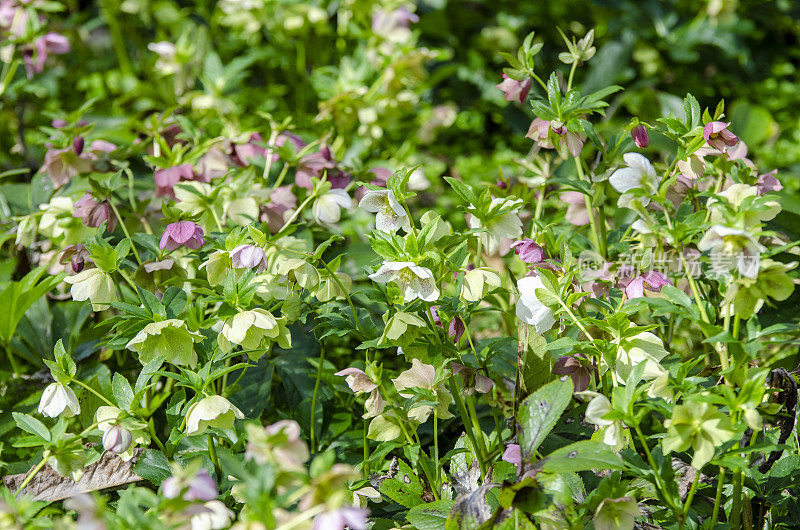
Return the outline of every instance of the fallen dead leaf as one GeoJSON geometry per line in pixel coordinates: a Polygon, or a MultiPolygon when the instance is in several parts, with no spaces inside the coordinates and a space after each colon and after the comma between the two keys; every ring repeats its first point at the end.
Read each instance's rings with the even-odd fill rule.
{"type": "MultiPolygon", "coordinates": [[[[98,461],[86,467],[83,475],[79,481],[74,481],[69,477],[63,477],[53,470],[49,465],[45,465],[27,485],[23,493],[39,501],[53,502],[63,500],[82,493],[113,488],[144,480],[134,473],[133,469],[139,454],[126,463],[117,455],[111,452],[105,452],[98,461]]],[[[15,493],[30,472],[3,477],[3,483],[10,490],[15,493]]]]}

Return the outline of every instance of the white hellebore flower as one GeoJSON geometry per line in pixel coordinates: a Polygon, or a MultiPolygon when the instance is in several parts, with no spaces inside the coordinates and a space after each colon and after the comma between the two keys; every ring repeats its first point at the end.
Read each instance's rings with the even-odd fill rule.
{"type": "Polygon", "coordinates": [[[629,192],[633,190],[642,190],[648,193],[655,193],[659,184],[655,169],[646,157],[638,153],[625,153],[623,158],[628,167],[617,169],[608,180],[614,189],[622,194],[617,202],[619,206],[626,207],[634,200],[639,200],[642,206],[647,206],[650,201],[649,196],[638,197],[629,192]]]}
{"type": "Polygon", "coordinates": [[[367,190],[365,194],[359,203],[359,207],[369,212],[376,213],[376,229],[383,232],[392,233],[401,228],[406,232],[410,232],[410,220],[404,208],[397,200],[392,190],[367,190]]]}
{"type": "Polygon", "coordinates": [[[216,500],[212,500],[203,504],[203,511],[192,516],[190,520],[190,530],[215,530],[229,528],[231,521],[235,514],[220,501],[216,500]]]}
{"type": "Polygon", "coordinates": [[[112,277],[98,268],[90,268],[72,276],[66,277],[64,281],[71,285],[70,292],[73,300],[80,301],[91,300],[93,310],[98,311],[107,309],[111,303],[117,300],[116,287],[115,283],[112,277]]]}
{"type": "Polygon", "coordinates": [[[512,207],[511,211],[488,220],[485,225],[476,216],[471,216],[469,220],[469,226],[473,229],[484,228],[485,231],[481,234],[481,238],[484,249],[489,254],[495,253],[502,239],[515,239],[522,235],[522,224],[516,212],[521,208],[522,203],[522,199],[500,198],[493,198],[490,206],[490,210],[496,210],[503,207],[512,207]]]}
{"type": "Polygon", "coordinates": [[[525,277],[517,281],[519,296],[516,307],[517,317],[522,321],[535,327],[537,333],[541,334],[550,329],[555,323],[555,318],[551,309],[540,301],[536,294],[536,289],[543,289],[545,288],[540,277],[525,277]]]}
{"type": "Polygon", "coordinates": [[[624,428],[623,424],[619,421],[614,421],[603,418],[607,413],[611,411],[611,403],[604,395],[596,395],[588,405],[585,412],[585,417],[586,421],[600,427],[603,432],[603,442],[607,445],[614,447],[618,450],[622,449],[625,443],[624,428]]]}
{"type": "Polygon", "coordinates": [[[744,230],[725,226],[717,224],[712,226],[699,242],[697,246],[700,251],[710,251],[711,263],[712,268],[716,273],[726,274],[735,264],[742,276],[755,279],[758,275],[760,264],[760,254],[764,249],[750,233],[744,230]]]}
{"type": "Polygon", "coordinates": [[[430,302],[437,300],[440,294],[430,269],[419,266],[412,262],[398,262],[384,261],[379,270],[369,276],[370,279],[379,283],[396,282],[400,287],[404,297],[404,302],[408,303],[418,298],[430,302]]]}
{"type": "Polygon", "coordinates": [[[651,380],[663,375],[666,371],[659,362],[668,355],[661,339],[651,332],[642,332],[627,339],[624,347],[618,349],[615,365],[615,370],[612,374],[618,384],[624,385],[634,367],[644,363],[644,370],[642,374],[642,380],[651,380]]]}
{"type": "Polygon", "coordinates": [[[314,203],[312,210],[313,216],[317,223],[322,224],[332,224],[336,223],[340,220],[342,208],[349,209],[352,205],[352,201],[348,194],[342,189],[331,189],[320,196],[314,203]]]}
{"type": "Polygon", "coordinates": [[[235,419],[244,419],[243,413],[229,401],[225,398],[217,395],[207,397],[192,405],[187,414],[186,422],[187,434],[191,436],[204,433],[210,427],[222,429],[229,429],[233,427],[235,419]]]}
{"type": "Polygon", "coordinates": [[[80,405],[74,392],[68,387],[60,383],[55,382],[46,387],[41,397],[38,409],[38,412],[47,417],[55,418],[62,414],[66,418],[77,416],[80,412],[80,405]]]}

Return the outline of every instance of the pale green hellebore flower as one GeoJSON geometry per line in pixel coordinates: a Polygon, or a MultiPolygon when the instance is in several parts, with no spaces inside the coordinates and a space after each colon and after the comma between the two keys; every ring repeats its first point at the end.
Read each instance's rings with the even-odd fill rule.
{"type": "Polygon", "coordinates": [[[187,365],[193,368],[197,362],[197,355],[192,344],[200,338],[197,333],[190,332],[183,320],[174,319],[147,324],[125,347],[139,354],[140,362],[145,365],[159,357],[163,357],[165,361],[177,366],[187,365]]]}
{"type": "MultiPolygon", "coordinates": [[[[410,398],[415,394],[403,391],[412,388],[418,388],[432,391],[437,398],[436,411],[438,418],[443,419],[454,417],[448,410],[452,395],[446,388],[443,382],[436,382],[436,370],[432,365],[426,364],[415,358],[412,362],[412,368],[401,373],[397,378],[392,380],[401,397],[410,398]]],[[[433,406],[425,404],[414,404],[408,412],[408,418],[421,424],[425,422],[434,410],[433,406]]]]}
{"type": "Polygon", "coordinates": [[[517,239],[522,233],[522,223],[517,214],[522,205],[522,199],[500,198],[493,198],[490,205],[490,210],[494,210],[503,207],[512,207],[511,211],[501,215],[489,219],[484,226],[483,222],[473,215],[469,220],[469,224],[470,228],[475,229],[483,228],[484,230],[480,235],[483,247],[487,254],[491,254],[495,252],[499,246],[502,239],[517,239]]]}
{"type": "Polygon", "coordinates": [[[472,270],[466,271],[461,290],[461,298],[468,302],[476,302],[482,300],[485,295],[501,285],[501,280],[498,274],[487,268],[477,268],[472,270]]]}
{"type": "MultiPolygon", "coordinates": [[[[242,346],[245,350],[259,350],[264,339],[275,341],[281,348],[288,349],[291,345],[291,337],[283,319],[276,319],[272,314],[265,310],[257,308],[249,311],[243,311],[225,320],[218,336],[218,345],[223,352],[230,352],[234,345],[242,346]]],[[[253,360],[257,360],[263,352],[259,351],[248,351],[247,355],[253,360]]]]}
{"type": "Polygon", "coordinates": [[[226,280],[228,275],[233,268],[232,261],[229,253],[225,251],[214,251],[200,267],[206,270],[208,283],[212,286],[222,285],[226,280]]]}
{"type": "Polygon", "coordinates": [[[592,520],[595,530],[632,530],[635,526],[635,519],[641,515],[641,511],[635,499],[631,497],[622,497],[614,499],[607,498],[602,501],[598,507],[592,520]]]}
{"type": "Polygon", "coordinates": [[[664,423],[668,430],[667,435],[662,440],[662,447],[665,455],[673,451],[684,451],[691,447],[694,452],[691,465],[699,470],[713,458],[715,449],[735,436],[729,417],[708,403],[702,402],[688,401],[681,405],[676,406],[673,410],[672,417],[664,423]]]}
{"type": "Polygon", "coordinates": [[[602,433],[602,442],[620,451],[625,445],[625,428],[623,422],[605,419],[604,416],[612,410],[611,403],[605,396],[598,394],[588,405],[585,412],[585,418],[587,422],[597,425],[602,433]]]}
{"type": "Polygon", "coordinates": [[[79,273],[71,276],[67,276],[64,280],[66,283],[71,284],[70,293],[74,301],[78,301],[91,300],[93,311],[100,311],[109,308],[111,303],[117,300],[116,284],[112,277],[101,270],[97,268],[85,269],[79,273]]]}
{"type": "Polygon", "coordinates": [[[244,419],[243,413],[229,401],[221,396],[215,395],[203,399],[193,404],[189,409],[186,418],[187,435],[191,436],[204,433],[209,428],[228,429],[232,428],[236,419],[244,419]]]}

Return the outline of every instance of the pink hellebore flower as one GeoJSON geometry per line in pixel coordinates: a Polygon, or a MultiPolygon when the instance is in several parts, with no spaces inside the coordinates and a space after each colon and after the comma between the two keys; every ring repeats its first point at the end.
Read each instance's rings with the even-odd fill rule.
{"type": "Polygon", "coordinates": [[[347,384],[353,392],[371,392],[378,387],[366,374],[362,369],[352,368],[347,368],[335,373],[336,376],[344,376],[347,384]]]}
{"type": "MultiPolygon", "coordinates": [[[[382,167],[376,167],[368,171],[374,175],[374,179],[370,181],[370,185],[378,186],[385,188],[389,179],[393,174],[392,170],[382,167]]],[[[367,188],[364,186],[359,186],[354,195],[357,202],[359,202],[367,192],[367,188]]]]}
{"type": "Polygon", "coordinates": [[[539,118],[535,118],[532,122],[526,135],[526,137],[536,142],[539,147],[547,149],[551,149],[555,147],[550,137],[551,128],[554,133],[559,135],[564,132],[564,126],[557,122],[545,121],[539,118]]]}
{"type": "Polygon", "coordinates": [[[190,249],[195,250],[204,245],[203,229],[195,223],[190,221],[181,221],[167,225],[160,241],[160,247],[162,250],[173,251],[181,246],[185,246],[190,249]]]}
{"type": "Polygon", "coordinates": [[[433,322],[437,327],[443,328],[443,326],[440,318],[438,314],[438,306],[435,306],[435,305],[430,307],[429,311],[433,322]]]}
{"type": "Polygon", "coordinates": [[[526,77],[523,81],[519,81],[509,77],[505,74],[502,74],[503,80],[501,83],[495,86],[505,93],[505,100],[509,102],[514,101],[519,101],[520,103],[524,103],[532,86],[532,82],[530,78],[526,77]]]}
{"type": "Polygon", "coordinates": [[[367,517],[368,511],[362,508],[345,506],[337,509],[324,512],[315,517],[313,524],[312,530],[343,530],[348,527],[351,530],[365,530],[367,527],[367,517]]]}
{"type": "Polygon", "coordinates": [[[776,178],[777,168],[765,174],[759,175],[756,185],[758,195],[760,196],[772,191],[779,191],[783,189],[781,182],[776,178]]]}
{"type": "Polygon", "coordinates": [[[188,487],[182,498],[188,502],[197,501],[210,501],[218,498],[218,491],[216,482],[205,469],[201,469],[197,474],[185,483],[182,479],[175,476],[168,477],[162,484],[162,491],[165,497],[172,499],[177,497],[184,488],[188,487]]]}
{"type": "Polygon", "coordinates": [[[297,202],[297,198],[291,190],[291,185],[275,188],[269,195],[270,202],[261,206],[261,212],[260,221],[267,222],[271,233],[276,233],[284,226],[286,212],[295,209],[297,202]]]}
{"type": "Polygon", "coordinates": [[[521,468],[522,462],[521,449],[519,444],[508,444],[502,456],[502,460],[506,462],[514,464],[518,470],[521,468]]]}
{"type": "Polygon", "coordinates": [[[295,175],[295,183],[299,186],[311,190],[312,188],[311,177],[322,178],[323,174],[327,175],[327,181],[330,182],[333,189],[344,189],[349,183],[351,179],[350,175],[340,170],[336,169],[337,163],[333,160],[330,150],[327,146],[322,146],[318,152],[309,154],[305,156],[301,159],[295,175]]]}
{"type": "Polygon", "coordinates": [[[629,299],[634,299],[643,297],[645,288],[650,291],[656,292],[660,292],[662,287],[666,285],[670,285],[673,283],[662,272],[656,271],[649,271],[643,275],[632,278],[623,283],[625,295],[629,299]]]}
{"type": "Polygon", "coordinates": [[[229,252],[233,267],[237,268],[258,269],[259,272],[263,272],[267,266],[266,257],[263,249],[255,245],[250,244],[240,245],[229,252]]]}
{"type": "Polygon", "coordinates": [[[38,74],[43,72],[45,63],[49,54],[53,54],[58,55],[70,52],[70,44],[66,37],[58,33],[50,32],[34,41],[33,50],[28,49],[23,52],[26,71],[28,78],[31,79],[34,74],[38,74]]]}
{"type": "Polygon", "coordinates": [[[106,224],[106,229],[108,233],[113,232],[116,227],[118,221],[108,201],[98,202],[94,199],[91,192],[86,191],[83,197],[82,197],[74,203],[74,209],[73,216],[81,218],[85,225],[92,228],[98,228],[104,221],[106,224]]]}
{"type": "Polygon", "coordinates": [[[467,396],[474,394],[476,392],[484,394],[490,393],[494,386],[494,382],[490,378],[471,368],[462,365],[458,363],[452,362],[452,371],[454,375],[461,374],[463,385],[463,394],[467,396]]]}
{"type": "Polygon", "coordinates": [[[520,260],[528,264],[533,264],[543,262],[545,259],[545,253],[543,248],[537,244],[531,239],[526,238],[515,242],[511,246],[520,260]]]}
{"type": "Polygon", "coordinates": [[[636,146],[641,149],[647,148],[650,144],[649,134],[646,127],[640,124],[635,127],[631,130],[631,135],[633,139],[636,146]]]}
{"type": "Polygon", "coordinates": [[[560,194],[560,199],[568,205],[565,218],[570,223],[575,226],[584,226],[590,223],[590,218],[583,194],[575,191],[567,191],[560,194]]]}
{"type": "Polygon", "coordinates": [[[156,186],[156,196],[167,196],[175,198],[174,187],[180,180],[193,180],[194,172],[192,164],[183,164],[163,169],[157,169],[154,173],[154,179],[156,186]]]}
{"type": "Polygon", "coordinates": [[[705,125],[703,131],[703,135],[708,144],[721,152],[726,152],[727,149],[737,144],[739,140],[737,136],[727,129],[730,124],[719,121],[714,121],[705,125]]]}
{"type": "Polygon", "coordinates": [[[576,158],[579,156],[582,150],[584,139],[577,134],[566,130],[566,128],[562,128],[563,132],[560,144],[562,147],[565,143],[568,150],[571,155],[576,158]]]}
{"type": "Polygon", "coordinates": [[[260,146],[263,141],[261,136],[257,133],[252,133],[248,142],[243,144],[235,144],[233,147],[233,151],[232,158],[235,163],[241,166],[246,166],[251,165],[252,161],[261,158],[266,158],[269,149],[260,146]]]}
{"type": "Polygon", "coordinates": [[[65,185],[77,175],[91,171],[92,164],[88,157],[77,155],[71,146],[60,149],[50,149],[45,153],[44,162],[42,166],[41,171],[47,174],[53,183],[55,188],[59,188],[65,185]]]}

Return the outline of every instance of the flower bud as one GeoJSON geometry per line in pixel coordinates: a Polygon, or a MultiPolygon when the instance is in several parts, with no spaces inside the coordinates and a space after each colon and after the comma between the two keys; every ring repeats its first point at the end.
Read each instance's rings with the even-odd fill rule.
{"type": "Polygon", "coordinates": [[[457,345],[461,337],[465,331],[465,325],[463,321],[460,317],[456,316],[451,320],[448,329],[448,335],[450,339],[454,341],[457,345]]]}
{"type": "Polygon", "coordinates": [[[103,448],[108,451],[118,454],[124,453],[130,446],[132,441],[132,436],[131,432],[117,425],[114,425],[102,435],[102,440],[103,448]]]}
{"type": "Polygon", "coordinates": [[[645,126],[643,125],[638,125],[631,130],[631,135],[637,147],[641,149],[646,148],[650,145],[649,135],[645,126]]]}
{"type": "Polygon", "coordinates": [[[78,136],[73,139],[73,141],[72,145],[76,155],[80,155],[83,151],[85,142],[84,137],[80,136],[78,136]]]}

